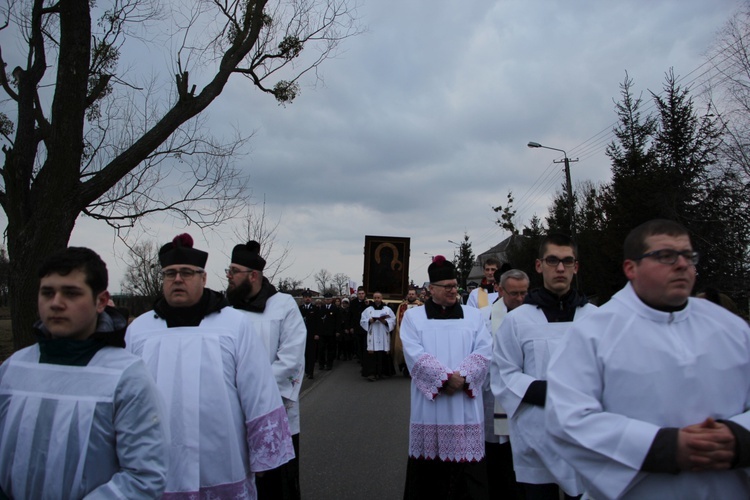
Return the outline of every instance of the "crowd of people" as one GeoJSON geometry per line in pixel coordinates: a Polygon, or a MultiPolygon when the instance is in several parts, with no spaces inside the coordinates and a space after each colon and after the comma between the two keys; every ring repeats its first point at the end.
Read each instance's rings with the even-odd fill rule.
{"type": "Polygon", "coordinates": [[[15,353],[0,366],[0,498],[219,498],[300,499],[299,469],[300,393],[303,378],[314,379],[316,370],[332,370],[334,362],[358,360],[363,378],[372,383],[400,372],[410,378],[410,420],[404,499],[552,499],[566,498],[699,499],[750,498],[750,328],[714,290],[702,298],[692,297],[699,257],[685,228],[670,220],[654,220],[636,227],[624,241],[623,271],[629,283],[608,302],[597,309],[573,284],[580,264],[577,243],[567,235],[549,234],[542,240],[535,266],[543,286],[529,291],[529,275],[491,258],[485,261],[482,284],[462,301],[454,264],[437,255],[428,269],[429,285],[425,290],[411,289],[401,303],[386,304],[380,292],[336,298],[327,293],[319,305],[307,291],[301,302],[277,290],[262,273],[266,264],[257,241],[235,245],[226,272],[228,287],[225,293],[206,288],[207,252],[195,248],[190,235],[179,235],[159,248],[163,293],[152,309],[129,322],[109,299],[107,266],[93,250],[74,246],[50,256],[39,269],[37,343],[15,353]]]}
{"type": "Polygon", "coordinates": [[[402,303],[386,304],[381,293],[376,291],[372,295],[372,299],[368,299],[364,287],[359,288],[351,297],[334,297],[329,293],[323,294],[323,302],[313,303],[313,292],[307,291],[302,292],[302,303],[299,307],[308,333],[305,360],[305,374],[308,379],[313,379],[316,365],[319,371],[331,370],[334,361],[356,360],[361,366],[360,372],[363,377],[372,382],[401,373],[408,377],[408,372],[399,335],[400,324],[405,310],[424,304],[418,299],[417,288],[411,288],[402,303]]]}
{"type": "Polygon", "coordinates": [[[465,306],[458,298],[456,274],[452,264],[438,257],[429,268],[431,298],[423,308],[406,312],[401,331],[406,361],[412,375],[410,441],[405,498],[540,499],[580,498],[597,499],[703,499],[750,498],[750,330],[745,320],[724,307],[719,299],[691,297],[699,257],[685,228],[672,220],[652,220],[633,229],[623,244],[623,271],[629,283],[607,303],[597,308],[572,285],[580,264],[577,244],[567,235],[549,234],[541,243],[534,270],[542,277],[542,287],[528,291],[529,277],[515,268],[503,272],[496,262],[488,262],[483,288],[471,294],[465,306]]]}

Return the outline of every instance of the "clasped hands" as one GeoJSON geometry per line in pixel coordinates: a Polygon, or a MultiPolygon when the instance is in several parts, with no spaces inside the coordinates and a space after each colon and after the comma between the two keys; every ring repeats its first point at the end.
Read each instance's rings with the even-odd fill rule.
{"type": "Polygon", "coordinates": [[[451,395],[462,390],[465,384],[465,377],[461,376],[459,371],[454,371],[450,376],[447,381],[447,382],[443,387],[444,391],[447,395],[451,395]]]}
{"type": "Polygon", "coordinates": [[[735,438],[728,426],[709,417],[705,421],[682,428],[678,431],[677,464],[680,469],[693,472],[715,470],[725,470],[730,468],[735,457],[735,438]]]}

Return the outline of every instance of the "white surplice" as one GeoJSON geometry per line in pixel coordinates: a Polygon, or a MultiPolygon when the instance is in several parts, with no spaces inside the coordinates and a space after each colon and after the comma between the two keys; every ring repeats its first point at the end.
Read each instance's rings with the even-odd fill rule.
{"type": "Polygon", "coordinates": [[[535,484],[556,483],[570,495],[580,494],[580,483],[573,468],[558,457],[551,448],[549,437],[544,430],[544,407],[521,401],[534,380],[547,380],[547,368],[550,357],[572,324],[584,318],[597,308],[589,303],[576,309],[573,322],[563,322],[549,323],[543,311],[535,305],[523,304],[506,315],[495,337],[492,372],[500,375],[491,379],[492,391],[508,414],[510,438],[512,445],[514,468],[518,482],[535,484]]]}
{"type": "Polygon", "coordinates": [[[455,462],[481,460],[484,456],[483,410],[481,389],[487,373],[492,348],[490,336],[478,309],[462,306],[464,319],[428,319],[425,306],[408,310],[404,316],[400,329],[406,362],[411,375],[410,456],[414,458],[436,459],[455,462]],[[466,379],[467,389],[452,395],[443,394],[440,390],[445,382],[454,371],[458,371],[466,379]]]}
{"type": "Polygon", "coordinates": [[[141,315],[127,328],[126,341],[128,349],[143,358],[166,402],[171,435],[170,471],[168,475],[166,498],[256,498],[254,473],[276,468],[294,457],[288,421],[261,336],[256,334],[246,315],[228,306],[218,311],[207,315],[197,327],[180,327],[168,328],[166,322],[152,311],[141,315]]]}
{"type": "Polygon", "coordinates": [[[360,318],[360,326],[367,331],[366,346],[367,351],[390,351],[390,331],[394,328],[396,319],[395,314],[391,308],[384,304],[381,310],[375,309],[372,305],[364,310],[360,318]],[[372,318],[381,318],[379,317],[386,316],[386,324],[376,321],[370,324],[369,320],[372,318]]]}
{"type": "Polygon", "coordinates": [[[707,300],[690,298],[684,310],[668,313],[645,306],[629,284],[594,314],[571,328],[564,344],[550,361],[546,424],[553,436],[557,451],[578,470],[590,495],[595,499],[624,498],[643,500],[712,499],[750,498],[750,482],[747,469],[705,472],[655,473],[640,472],[640,468],[659,429],[666,427],[679,428],[704,421],[707,417],[730,420],[750,430],[750,329],[743,320],[707,300]]]}
{"type": "Polygon", "coordinates": [[[280,393],[283,399],[289,421],[290,430],[293,435],[300,433],[299,405],[298,400],[304,372],[304,354],[306,342],[307,332],[300,310],[293,298],[287,294],[278,292],[269,297],[262,313],[240,310],[248,316],[254,327],[256,334],[260,334],[268,351],[271,367],[280,393]]]}
{"type": "MultiPolygon", "coordinates": [[[[493,394],[491,386],[491,379],[499,377],[499,373],[493,373],[491,364],[490,370],[483,386],[483,397],[485,428],[485,441],[493,443],[504,443],[508,442],[509,430],[509,426],[506,412],[497,398],[493,394]]],[[[496,337],[500,325],[508,311],[501,296],[494,303],[480,309],[480,312],[487,328],[490,333],[493,340],[493,346],[497,341],[496,337]]]]}
{"type": "Polygon", "coordinates": [[[104,347],[97,352],[86,366],[71,366],[39,362],[40,350],[38,344],[16,352],[0,368],[0,489],[12,498],[25,499],[55,499],[68,498],[109,499],[113,498],[144,499],[159,497],[164,488],[167,465],[167,433],[160,397],[154,383],[140,359],[119,347],[104,347]]]}
{"type": "Polygon", "coordinates": [[[486,305],[492,305],[499,296],[498,292],[487,292],[483,288],[479,287],[471,291],[467,300],[466,305],[472,307],[480,309],[484,307],[479,305],[479,295],[481,289],[486,296],[486,305]]]}

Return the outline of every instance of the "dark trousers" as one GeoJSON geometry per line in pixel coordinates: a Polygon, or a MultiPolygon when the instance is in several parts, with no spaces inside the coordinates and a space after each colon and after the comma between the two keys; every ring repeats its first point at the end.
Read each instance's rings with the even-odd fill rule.
{"type": "Polygon", "coordinates": [[[366,342],[367,332],[359,328],[355,330],[354,337],[355,344],[356,354],[361,363],[363,361],[366,354],[366,342]]]}
{"type": "Polygon", "coordinates": [[[294,434],[292,440],[295,454],[295,458],[275,469],[265,471],[261,477],[256,475],[256,485],[258,496],[258,500],[300,500],[299,469],[299,434],[294,434]]]}
{"type": "Polygon", "coordinates": [[[477,462],[445,462],[437,460],[418,459],[410,457],[407,464],[407,473],[404,500],[484,500],[488,499],[487,484],[487,472],[484,460],[477,462]]]}
{"type": "Polygon", "coordinates": [[[336,336],[319,336],[318,356],[319,368],[332,367],[336,352],[336,336]]]}
{"type": "Polygon", "coordinates": [[[485,442],[485,460],[487,465],[489,497],[492,500],[512,500],[514,499],[523,500],[523,496],[517,483],[513,466],[512,451],[510,442],[500,444],[500,443],[485,442]]]}
{"type": "MultiPolygon", "coordinates": [[[[518,483],[522,490],[526,500],[559,500],[561,490],[557,484],[553,483],[538,484],[522,483],[518,483]]],[[[566,500],[572,500],[580,498],[580,496],[575,497],[567,495],[563,491],[563,498],[566,500]]]]}
{"type": "Polygon", "coordinates": [[[365,351],[362,366],[362,375],[367,377],[372,376],[379,378],[385,375],[384,370],[384,359],[388,354],[384,351],[373,351],[371,352],[365,351]]]}
{"type": "Polygon", "coordinates": [[[314,340],[312,337],[308,337],[306,344],[305,351],[305,374],[311,377],[315,374],[314,373],[315,364],[317,357],[317,347],[318,341],[314,340]]]}

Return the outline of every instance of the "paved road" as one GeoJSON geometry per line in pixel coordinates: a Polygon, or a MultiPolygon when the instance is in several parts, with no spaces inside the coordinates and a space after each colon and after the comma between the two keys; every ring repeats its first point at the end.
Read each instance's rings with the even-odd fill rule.
{"type": "Polygon", "coordinates": [[[316,372],[316,378],[303,384],[300,406],[301,416],[300,455],[300,479],[303,500],[396,500],[402,498],[408,449],[409,393],[410,380],[399,376],[370,383],[359,375],[359,364],[354,361],[337,362],[332,372],[316,372]]]}

